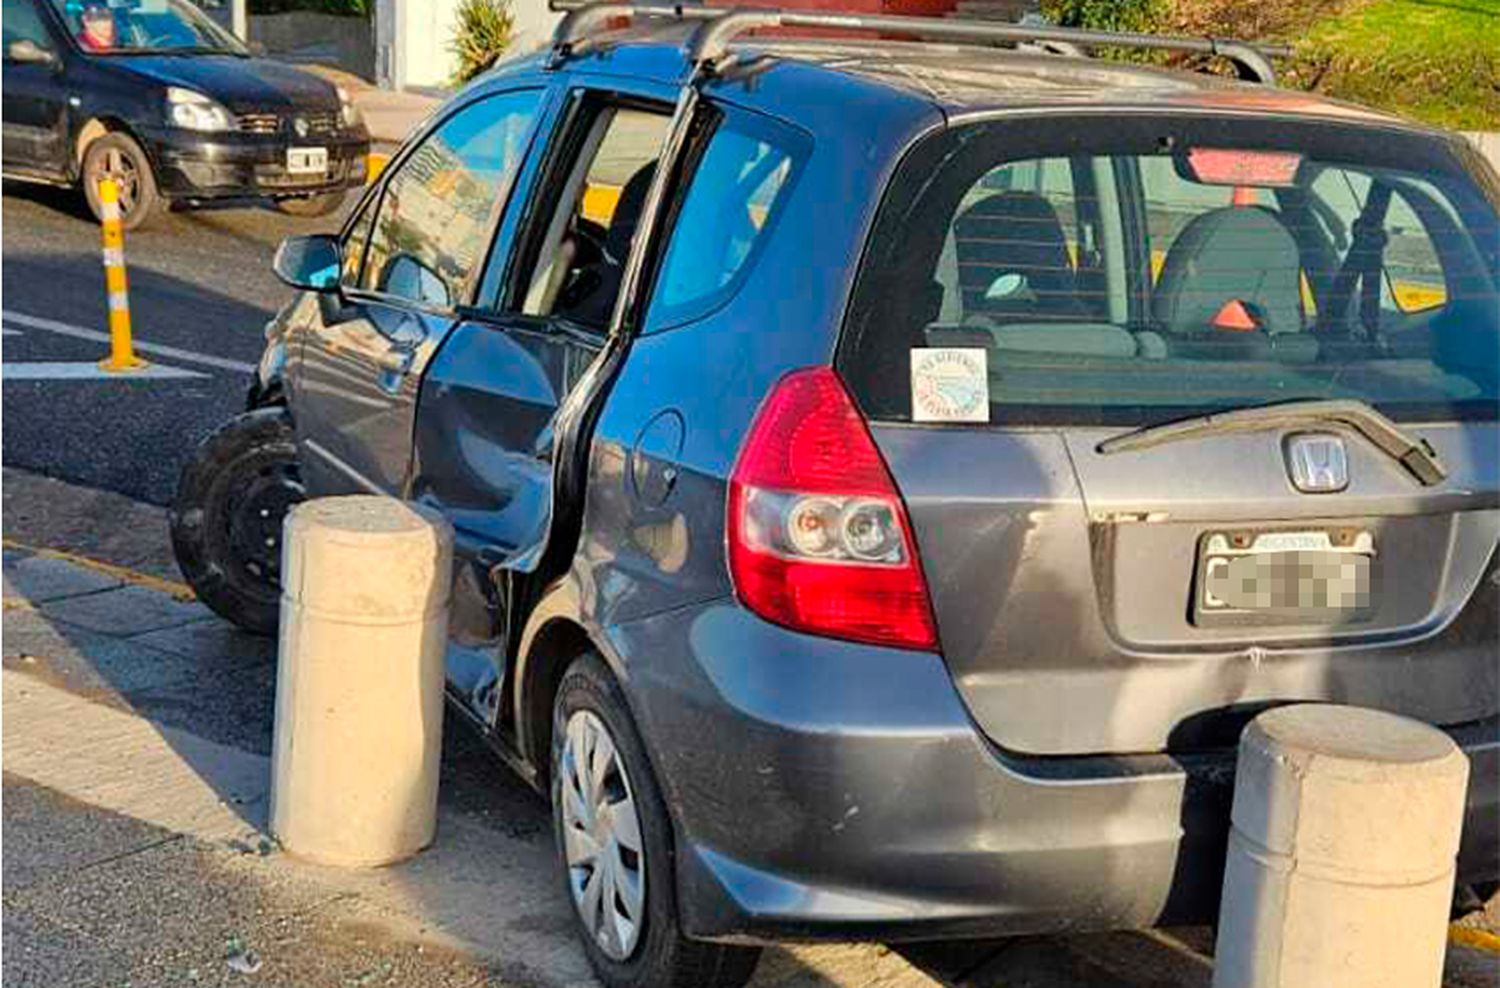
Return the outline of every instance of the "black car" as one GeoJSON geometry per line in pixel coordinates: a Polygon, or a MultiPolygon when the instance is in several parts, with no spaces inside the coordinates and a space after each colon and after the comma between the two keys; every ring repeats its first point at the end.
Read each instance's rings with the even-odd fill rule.
{"type": "Polygon", "coordinates": [[[97,186],[102,177],[118,181],[125,227],[134,229],[169,203],[191,204],[249,197],[274,200],[285,212],[320,216],[338,209],[348,189],[365,183],[368,134],[345,90],[317,76],[252,54],[248,48],[185,0],[3,0],[3,165],[5,178],[81,187],[98,215],[97,186]]]}

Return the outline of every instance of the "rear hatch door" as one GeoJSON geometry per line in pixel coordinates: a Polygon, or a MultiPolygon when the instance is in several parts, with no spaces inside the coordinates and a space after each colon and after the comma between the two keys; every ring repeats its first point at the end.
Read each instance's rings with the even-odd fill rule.
{"type": "Polygon", "coordinates": [[[1383,708],[1444,725],[1483,720],[1500,708],[1496,666],[1500,461],[1496,416],[1500,339],[1495,182],[1445,140],[1420,133],[1305,122],[1165,114],[1098,128],[1089,119],[966,123],[915,148],[887,197],[858,287],[838,361],[906,498],[933,601],[944,657],[974,718],[993,742],[1011,751],[1044,754],[1205,750],[1232,745],[1246,719],[1275,702],[1322,700],[1383,708]],[[1251,421],[1202,417],[1271,405],[1283,410],[1251,421]]]}

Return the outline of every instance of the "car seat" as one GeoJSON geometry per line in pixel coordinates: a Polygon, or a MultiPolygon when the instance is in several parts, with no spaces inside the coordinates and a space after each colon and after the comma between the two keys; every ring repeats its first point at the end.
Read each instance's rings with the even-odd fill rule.
{"type": "Polygon", "coordinates": [[[1274,212],[1260,207],[1231,206],[1205,212],[1189,222],[1169,249],[1153,298],[1153,315],[1166,355],[1302,361],[1317,358],[1318,341],[1304,331],[1300,255],[1294,237],[1274,212]]]}
{"type": "Polygon", "coordinates": [[[603,256],[596,261],[581,268],[559,297],[559,310],[564,311],[572,318],[586,325],[605,326],[612,314],[632,240],[639,224],[656,165],[654,161],[639,168],[626,182],[622,188],[602,244],[603,256]]]}
{"type": "Polygon", "coordinates": [[[1078,298],[1075,271],[1068,252],[1064,230],[1051,203],[1037,193],[1008,191],[986,197],[960,213],[954,224],[959,283],[965,319],[978,315],[997,321],[1073,322],[1089,318],[1078,298]],[[1006,275],[1016,276],[1009,290],[999,294],[991,290],[1006,275]]]}

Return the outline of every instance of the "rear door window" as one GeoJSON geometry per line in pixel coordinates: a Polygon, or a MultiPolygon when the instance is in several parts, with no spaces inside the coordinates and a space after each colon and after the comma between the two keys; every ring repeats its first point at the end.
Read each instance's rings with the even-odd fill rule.
{"type": "Polygon", "coordinates": [[[965,421],[1139,425],[1202,412],[1295,399],[1350,398],[1367,401],[1398,418],[1494,416],[1500,394],[1500,240],[1494,207],[1441,141],[1420,135],[1290,121],[1268,123],[1167,118],[1124,122],[1112,127],[985,123],[956,128],[919,146],[904,162],[877,220],[840,349],[840,367],[870,415],[898,420],[911,418],[918,351],[967,350],[967,378],[944,386],[979,389],[988,401],[965,421]]]}
{"type": "Polygon", "coordinates": [[[791,188],[794,172],[802,157],[805,137],[752,114],[736,112],[720,120],[692,171],[690,183],[675,216],[645,323],[647,332],[695,320],[719,307],[735,292],[760,244],[766,239],[791,188]]]}

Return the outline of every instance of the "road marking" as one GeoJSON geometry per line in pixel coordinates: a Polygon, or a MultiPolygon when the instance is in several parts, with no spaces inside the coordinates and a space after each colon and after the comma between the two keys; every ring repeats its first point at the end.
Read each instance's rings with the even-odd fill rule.
{"type": "MultiPolygon", "coordinates": [[[[171,358],[184,362],[244,373],[253,373],[257,368],[252,364],[175,347],[136,340],[134,346],[136,350],[171,358]]],[[[59,335],[105,343],[110,342],[110,334],[67,323],[8,310],[0,310],[0,319],[21,327],[55,333],[59,335]]]]}
{"type": "Polygon", "coordinates": [[[24,552],[37,556],[64,561],[120,580],[125,583],[149,588],[169,595],[180,601],[187,602],[196,599],[194,591],[186,584],[154,576],[125,567],[105,562],[62,550],[27,544],[8,538],[0,539],[0,547],[10,550],[24,552]]]}
{"type": "Polygon", "coordinates": [[[205,374],[159,364],[153,364],[143,368],[126,372],[108,372],[95,362],[80,362],[10,362],[0,363],[0,378],[9,381],[65,380],[101,380],[116,381],[138,379],[162,379],[205,378],[205,374]]]}

